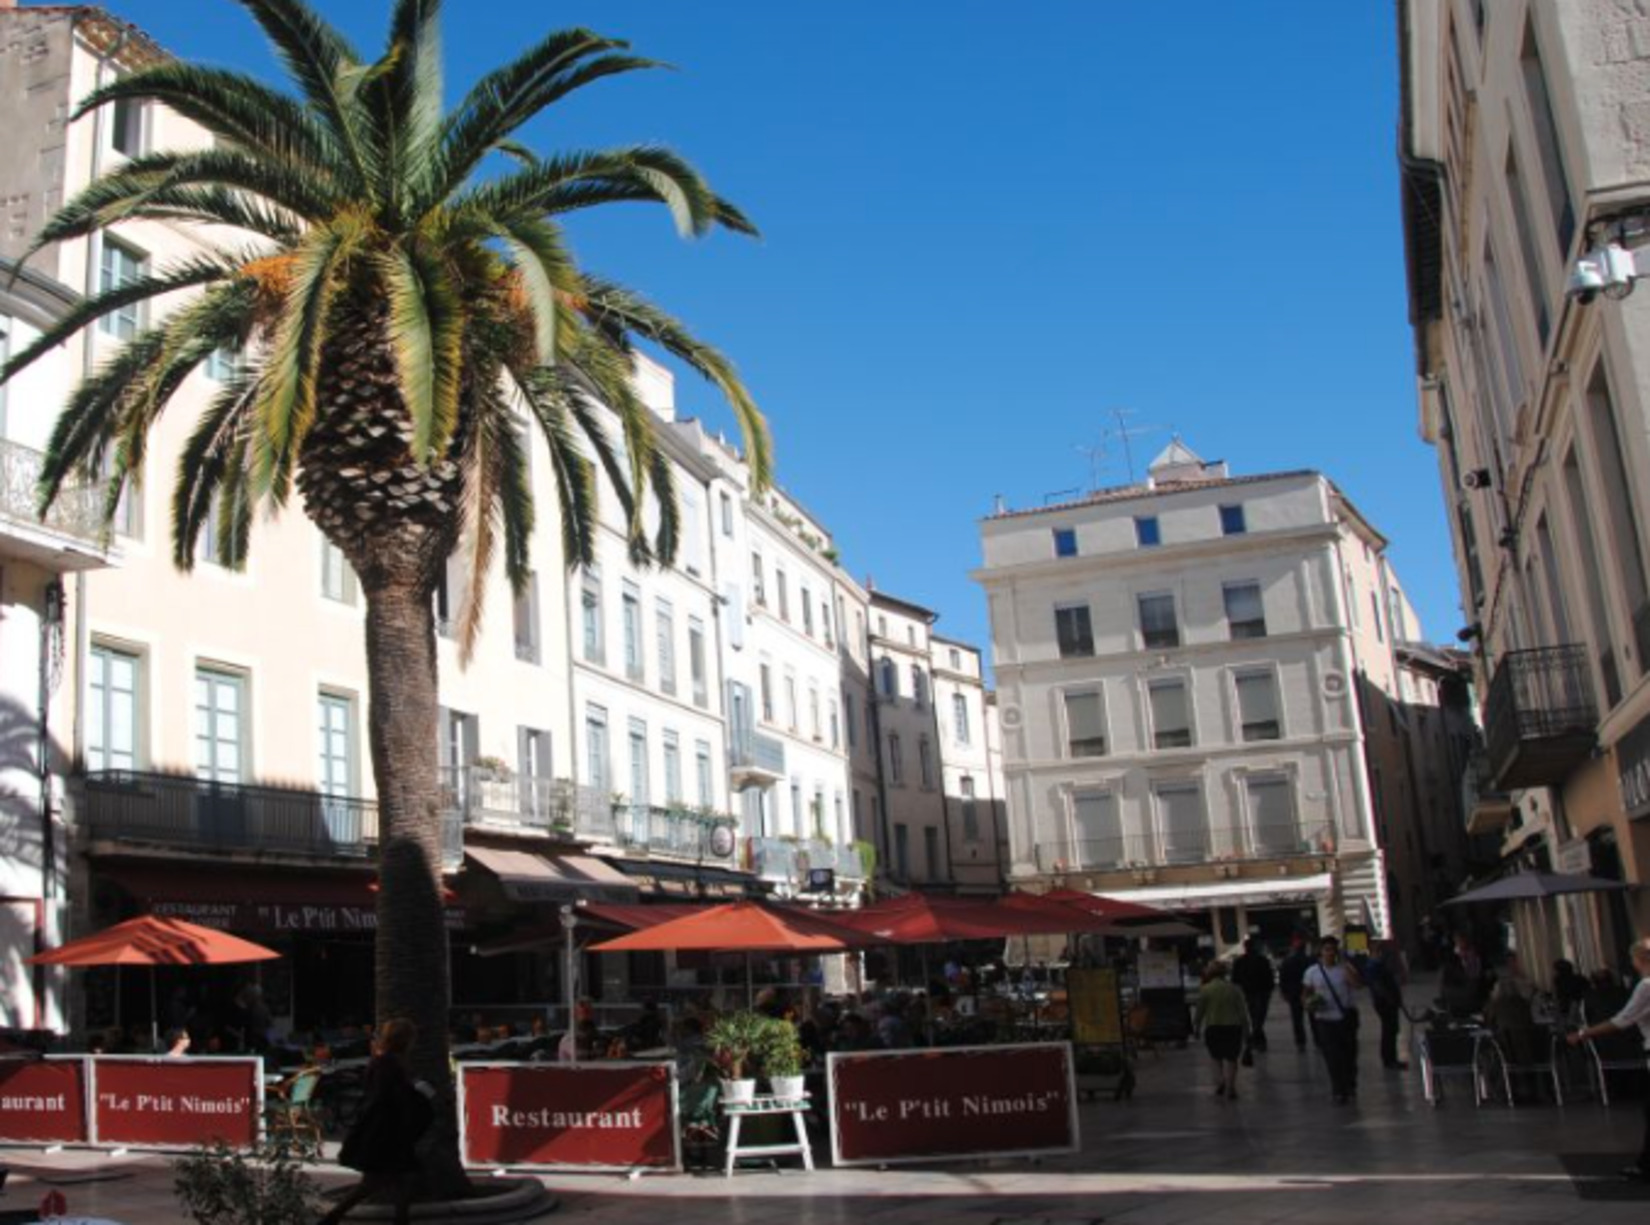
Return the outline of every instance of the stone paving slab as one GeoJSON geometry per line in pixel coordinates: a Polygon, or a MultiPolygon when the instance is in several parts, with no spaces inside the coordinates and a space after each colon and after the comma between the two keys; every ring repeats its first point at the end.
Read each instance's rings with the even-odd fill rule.
{"type": "MultiPolygon", "coordinates": [[[[1639,1144],[1642,1102],[1477,1108],[1458,1094],[1436,1110],[1424,1102],[1417,1074],[1382,1071],[1368,1046],[1358,1103],[1334,1106],[1316,1056],[1275,1045],[1242,1080],[1236,1103],[1215,1099],[1209,1063],[1195,1046],[1146,1055],[1138,1066],[1140,1085],[1132,1102],[1090,1101],[1081,1105],[1082,1152],[1048,1159],[889,1169],[751,1170],[726,1180],[718,1174],[640,1177],[560,1174],[544,1178],[562,1198],[561,1219],[613,1225],[907,1225],[938,1220],[967,1225],[1252,1225],[1333,1221],[1337,1225],[1522,1225],[1646,1225],[1650,1220],[1650,1187],[1629,1186],[1610,1176],[1639,1144]]],[[[16,1150],[6,1156],[16,1170],[0,1209],[36,1204],[52,1173],[110,1172],[116,1179],[62,1186],[72,1213],[105,1217],[131,1225],[169,1225],[181,1221],[164,1158],[16,1150]]],[[[324,1165],[315,1174],[328,1187],[348,1182],[347,1173],[324,1165]]]]}

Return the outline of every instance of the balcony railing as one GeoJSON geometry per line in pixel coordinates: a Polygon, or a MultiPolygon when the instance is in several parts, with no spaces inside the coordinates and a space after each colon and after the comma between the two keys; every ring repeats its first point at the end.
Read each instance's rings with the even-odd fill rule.
{"type": "Polygon", "coordinates": [[[622,847],[659,857],[734,865],[737,822],[732,816],[708,814],[683,808],[619,801],[611,805],[615,842],[622,847]]]}
{"type": "Polygon", "coordinates": [[[762,880],[804,883],[808,869],[828,868],[834,870],[838,878],[844,880],[859,880],[864,878],[863,862],[854,846],[829,843],[819,839],[796,839],[772,837],[752,837],[747,840],[750,867],[762,880]]]}
{"type": "Polygon", "coordinates": [[[1490,685],[1485,706],[1486,748],[1493,785],[1504,790],[1560,784],[1595,748],[1598,713],[1586,651],[1580,644],[1508,652],[1502,657],[1490,685]]]}
{"type": "Polygon", "coordinates": [[[786,778],[785,747],[782,741],[758,732],[748,731],[741,734],[736,733],[730,742],[728,754],[730,771],[735,787],[762,786],[786,778]]]}
{"type": "Polygon", "coordinates": [[[1267,861],[1333,853],[1336,843],[1331,823],[1293,823],[1250,827],[1201,828],[1115,836],[1108,838],[1038,844],[1035,858],[1040,872],[1100,871],[1226,863],[1267,861]]]}
{"type": "Polygon", "coordinates": [[[10,440],[0,439],[0,519],[9,519],[37,528],[42,527],[95,544],[101,544],[103,489],[90,485],[78,484],[65,487],[59,494],[43,523],[36,513],[38,484],[45,456],[39,452],[10,440]]]}
{"type": "Polygon", "coordinates": [[[459,769],[442,769],[443,800],[447,810],[458,815],[463,825],[500,827],[583,841],[612,841],[614,826],[609,797],[596,789],[565,780],[523,775],[495,768],[472,766],[459,769]]]}
{"type": "Polygon", "coordinates": [[[1510,795],[1494,785],[1486,753],[1481,749],[1474,749],[1469,756],[1461,779],[1462,797],[1462,809],[1466,818],[1466,832],[1470,835],[1488,834],[1500,830],[1510,821],[1513,812],[1510,795]]]}

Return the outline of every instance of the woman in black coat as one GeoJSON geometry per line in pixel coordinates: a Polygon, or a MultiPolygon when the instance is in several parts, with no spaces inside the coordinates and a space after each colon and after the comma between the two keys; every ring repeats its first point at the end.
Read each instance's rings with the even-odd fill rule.
{"type": "Polygon", "coordinates": [[[414,1177],[421,1171],[415,1145],[434,1118],[430,1101],[411,1078],[405,1061],[417,1034],[412,1022],[398,1019],[383,1024],[366,1074],[364,1107],[339,1150],[339,1163],[362,1173],[362,1180],[322,1219],[323,1225],[337,1225],[356,1204],[369,1197],[380,1195],[394,1202],[397,1225],[408,1223],[414,1177]]]}

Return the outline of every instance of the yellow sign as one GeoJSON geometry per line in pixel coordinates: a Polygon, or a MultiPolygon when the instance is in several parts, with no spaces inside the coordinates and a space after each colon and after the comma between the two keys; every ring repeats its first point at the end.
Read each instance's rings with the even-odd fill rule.
{"type": "Polygon", "coordinates": [[[1369,933],[1365,930],[1358,928],[1350,928],[1344,933],[1343,950],[1347,955],[1361,955],[1370,953],[1369,933]]]}
{"type": "Polygon", "coordinates": [[[1066,983],[1072,1028],[1073,1042],[1077,1045],[1121,1045],[1124,1040],[1119,990],[1116,970],[1107,968],[1071,968],[1067,970],[1066,983]]]}

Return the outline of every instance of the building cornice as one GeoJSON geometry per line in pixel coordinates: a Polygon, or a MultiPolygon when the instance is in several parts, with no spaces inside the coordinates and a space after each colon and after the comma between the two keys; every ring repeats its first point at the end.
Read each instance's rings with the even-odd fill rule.
{"type": "Polygon", "coordinates": [[[1049,579],[1069,580],[1073,577],[1100,576],[1114,570],[1130,572],[1166,568],[1172,563],[1241,556],[1273,554],[1282,555],[1301,551],[1282,546],[1330,543],[1340,535],[1340,526],[1332,521],[1313,525],[1161,545],[1145,549],[1091,554],[977,568],[967,577],[989,588],[1030,580],[1049,579]]]}
{"type": "Polygon", "coordinates": [[[1229,763],[1233,758],[1254,758],[1257,773],[1280,768],[1289,762],[1277,760],[1280,755],[1297,754],[1328,748],[1357,746],[1364,738],[1355,731],[1345,729],[1312,735],[1290,737],[1277,740],[1199,745],[1180,750],[1160,750],[1114,753],[1101,757],[1032,759],[1003,763],[1004,777],[1056,775],[1051,781],[1067,780],[1079,783],[1139,768],[1181,771],[1209,762],[1229,763]]]}
{"type": "Polygon", "coordinates": [[[1342,628],[1330,626],[1272,634],[1260,638],[1184,643],[1173,649],[1137,649],[1121,652],[1018,662],[1001,659],[994,664],[998,676],[1012,675],[1033,680],[1042,675],[1066,671],[1087,676],[1101,665],[1150,665],[1155,666],[1167,660],[1171,666],[1186,657],[1204,658],[1230,653],[1236,663],[1254,663],[1258,653],[1262,653],[1269,659],[1275,658],[1275,652],[1269,649],[1272,644],[1318,644],[1338,641],[1347,636],[1342,628]],[[1269,644],[1265,652],[1257,652],[1257,644],[1269,644]]]}

